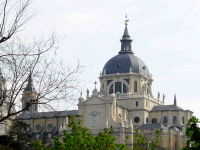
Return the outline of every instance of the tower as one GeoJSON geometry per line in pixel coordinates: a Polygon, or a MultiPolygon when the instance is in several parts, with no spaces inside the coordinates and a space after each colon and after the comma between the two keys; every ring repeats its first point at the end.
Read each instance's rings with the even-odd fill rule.
{"type": "Polygon", "coordinates": [[[104,66],[102,73],[99,78],[100,80],[100,94],[104,95],[105,99],[109,99],[109,94],[115,93],[118,105],[129,110],[129,114],[126,119],[133,120],[133,127],[137,127],[148,122],[149,111],[155,106],[159,105],[163,105],[163,101],[160,100],[153,97],[152,92],[152,85],[153,79],[151,74],[147,66],[141,59],[136,56],[133,51],[131,46],[132,40],[129,34],[128,29],[128,21],[126,17],[125,24],[125,28],[121,40],[120,39],[121,44],[121,48],[117,55],[108,60],[104,66]]]}
{"type": "Polygon", "coordinates": [[[32,74],[30,73],[28,78],[28,82],[23,92],[22,97],[22,109],[24,109],[32,113],[35,112],[39,111],[38,110],[38,106],[37,93],[33,85],[32,76],[32,74]]]}

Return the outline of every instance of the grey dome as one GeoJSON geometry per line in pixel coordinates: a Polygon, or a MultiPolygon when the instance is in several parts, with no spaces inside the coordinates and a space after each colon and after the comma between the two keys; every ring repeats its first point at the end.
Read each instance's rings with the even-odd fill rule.
{"type": "Polygon", "coordinates": [[[118,55],[117,55],[111,58],[105,65],[103,69],[103,73],[106,74],[126,73],[130,73],[130,67],[132,71],[134,73],[140,73],[146,75],[150,75],[149,71],[147,67],[144,62],[132,53],[123,53],[118,55]]]}

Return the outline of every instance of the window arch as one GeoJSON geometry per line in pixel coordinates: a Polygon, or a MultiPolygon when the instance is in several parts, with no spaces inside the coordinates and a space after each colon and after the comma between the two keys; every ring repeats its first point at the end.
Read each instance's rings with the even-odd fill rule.
{"type": "Polygon", "coordinates": [[[173,124],[176,124],[177,122],[177,117],[175,116],[173,116],[173,124]]]}
{"type": "Polygon", "coordinates": [[[53,128],[53,123],[52,125],[51,123],[47,125],[47,128],[50,132],[53,128]]]}
{"type": "Polygon", "coordinates": [[[157,123],[157,119],[155,118],[152,119],[152,124],[156,124],[157,123]]]}
{"type": "Polygon", "coordinates": [[[163,124],[166,125],[167,125],[168,121],[168,120],[167,116],[164,116],[163,120],[163,124]]]}
{"type": "Polygon", "coordinates": [[[128,91],[128,89],[126,85],[124,83],[123,86],[123,93],[127,93],[128,91]]]}
{"type": "Polygon", "coordinates": [[[136,101],[136,107],[138,107],[138,101],[136,101]]]}
{"type": "Polygon", "coordinates": [[[122,91],[122,83],[120,82],[115,82],[115,93],[119,92],[120,94],[122,91]]]}
{"type": "Polygon", "coordinates": [[[185,119],[186,118],[182,117],[182,124],[185,124],[185,119]]]}
{"type": "Polygon", "coordinates": [[[25,103],[25,108],[26,110],[30,110],[30,103],[28,102],[25,103]]]}
{"type": "Polygon", "coordinates": [[[128,86],[126,82],[125,84],[126,81],[123,82],[122,80],[122,82],[118,81],[116,82],[111,82],[110,85],[111,83],[110,88],[108,85],[109,91],[108,92],[109,94],[116,93],[127,93],[128,91],[128,86]]]}
{"type": "Polygon", "coordinates": [[[97,126],[97,115],[93,114],[95,115],[92,115],[91,121],[92,125],[93,126],[97,126]]]}
{"type": "Polygon", "coordinates": [[[134,81],[134,92],[137,93],[137,88],[138,84],[137,86],[137,81],[134,81]]]}
{"type": "Polygon", "coordinates": [[[94,111],[90,114],[91,116],[91,125],[93,126],[97,126],[98,124],[98,118],[99,120],[98,115],[101,114],[95,111],[94,111]]]}
{"type": "Polygon", "coordinates": [[[148,123],[148,116],[146,119],[146,123],[148,123]]]}
{"type": "Polygon", "coordinates": [[[35,127],[38,132],[41,131],[42,127],[40,124],[37,124],[35,127]]]}
{"type": "Polygon", "coordinates": [[[113,84],[112,84],[109,89],[109,94],[110,94],[114,93],[113,84]]]}

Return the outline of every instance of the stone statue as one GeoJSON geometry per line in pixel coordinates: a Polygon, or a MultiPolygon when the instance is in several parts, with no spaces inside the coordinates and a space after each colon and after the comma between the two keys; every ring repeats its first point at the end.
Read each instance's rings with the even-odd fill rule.
{"type": "Polygon", "coordinates": [[[87,91],[87,99],[89,96],[89,89],[87,89],[86,93],[87,91]]]}
{"type": "Polygon", "coordinates": [[[158,92],[157,98],[160,99],[160,92],[158,92]]]}
{"type": "Polygon", "coordinates": [[[165,98],[165,94],[163,94],[163,99],[162,99],[164,102],[165,98]]]}

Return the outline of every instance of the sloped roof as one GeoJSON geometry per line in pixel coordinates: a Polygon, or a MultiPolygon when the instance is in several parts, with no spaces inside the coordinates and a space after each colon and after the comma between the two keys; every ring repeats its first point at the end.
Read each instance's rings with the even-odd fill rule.
{"type": "Polygon", "coordinates": [[[47,118],[61,117],[65,117],[71,115],[78,115],[78,110],[70,110],[68,111],[59,111],[43,112],[34,112],[36,113],[25,112],[19,115],[18,115],[16,119],[25,119],[23,120],[28,119],[32,119],[47,118]]]}
{"type": "Polygon", "coordinates": [[[149,130],[160,129],[164,127],[165,126],[160,123],[155,123],[157,124],[146,124],[142,125],[136,129],[140,130],[149,130]]]}
{"type": "Polygon", "coordinates": [[[160,106],[154,106],[151,111],[151,112],[164,111],[175,111],[180,110],[184,111],[185,110],[176,105],[162,105],[160,106]]]}

